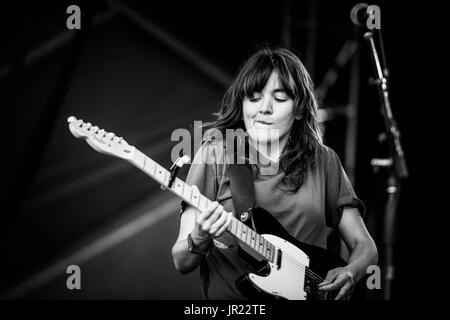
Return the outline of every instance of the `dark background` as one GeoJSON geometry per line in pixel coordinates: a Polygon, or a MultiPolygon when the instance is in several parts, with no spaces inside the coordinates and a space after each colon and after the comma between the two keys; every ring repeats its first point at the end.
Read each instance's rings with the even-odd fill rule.
{"type": "MultiPolygon", "coordinates": [[[[165,167],[171,166],[170,151],[176,143],[169,138],[177,127],[192,130],[193,120],[210,121],[223,93],[242,62],[260,45],[285,46],[297,53],[304,62],[317,86],[323,83],[325,75],[335,64],[335,59],[346,41],[353,39],[359,48],[338,71],[338,78],[321,103],[332,118],[323,123],[326,143],[338,152],[341,160],[345,163],[347,117],[342,112],[352,94],[356,94],[357,120],[355,168],[346,168],[353,173],[355,190],[367,207],[365,221],[378,246],[382,259],[384,254],[383,233],[386,169],[375,173],[370,165],[370,159],[387,157],[386,144],[378,142],[383,125],[376,88],[368,83],[374,75],[367,45],[362,39],[363,29],[354,27],[348,15],[356,1],[233,1],[202,2],[86,1],[33,2],[1,6],[0,103],[3,113],[2,142],[0,295],[4,298],[60,299],[199,299],[198,273],[180,276],[173,266],[170,249],[178,233],[178,200],[125,161],[99,154],[69,133],[66,118],[72,115],[114,132],[165,167]],[[82,290],[67,290],[65,268],[72,264],[80,265],[82,272],[82,290]],[[66,9],[72,3],[81,7],[81,30],[68,30],[66,9]],[[357,85],[350,86],[352,65],[356,73],[357,85]]],[[[390,88],[392,109],[400,129],[410,175],[403,185],[398,210],[394,261],[396,268],[391,299],[415,297],[423,281],[417,278],[418,258],[425,229],[424,162],[432,147],[424,142],[425,128],[417,124],[427,110],[420,96],[422,90],[417,71],[429,65],[420,52],[427,47],[424,28],[415,28],[413,16],[426,15],[426,8],[378,0],[386,54],[390,72],[390,88]]],[[[371,299],[383,299],[381,290],[367,295],[371,299]]]]}

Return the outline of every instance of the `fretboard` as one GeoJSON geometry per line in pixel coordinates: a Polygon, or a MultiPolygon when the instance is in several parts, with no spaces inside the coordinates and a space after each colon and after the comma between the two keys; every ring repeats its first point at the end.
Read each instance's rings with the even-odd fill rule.
{"type": "MultiPolygon", "coordinates": [[[[129,161],[134,165],[158,182],[161,185],[181,198],[187,203],[201,212],[212,202],[206,197],[179,178],[175,178],[171,188],[168,188],[168,184],[170,176],[170,172],[153,160],[135,148],[134,157],[129,161]]],[[[237,219],[233,218],[227,230],[241,241],[271,262],[276,262],[276,247],[269,242],[252,229],[237,219]]]]}

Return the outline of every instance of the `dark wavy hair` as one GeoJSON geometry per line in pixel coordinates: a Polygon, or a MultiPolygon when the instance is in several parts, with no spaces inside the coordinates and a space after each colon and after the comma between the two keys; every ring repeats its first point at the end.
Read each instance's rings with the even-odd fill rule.
{"type": "Polygon", "coordinates": [[[322,142],[316,116],[317,116],[318,103],[313,90],[313,83],[308,72],[298,57],[292,52],[283,48],[271,48],[265,47],[256,52],[242,64],[232,84],[224,94],[219,112],[215,114],[217,116],[217,120],[206,125],[211,129],[217,129],[223,132],[227,129],[245,129],[243,118],[243,101],[245,97],[252,97],[253,93],[262,91],[273,71],[277,72],[279,81],[288,95],[294,100],[295,114],[295,119],[290,132],[290,136],[280,158],[280,165],[285,175],[281,186],[284,190],[295,192],[303,185],[308,168],[314,166],[319,153],[322,142]]]}

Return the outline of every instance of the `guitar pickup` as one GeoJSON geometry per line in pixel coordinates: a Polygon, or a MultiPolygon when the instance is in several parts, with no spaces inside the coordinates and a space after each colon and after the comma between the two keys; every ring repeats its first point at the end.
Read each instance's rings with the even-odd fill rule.
{"type": "Polygon", "coordinates": [[[277,261],[276,259],[277,263],[276,263],[277,265],[277,269],[279,270],[281,267],[282,253],[281,249],[278,249],[277,252],[277,261]]]}

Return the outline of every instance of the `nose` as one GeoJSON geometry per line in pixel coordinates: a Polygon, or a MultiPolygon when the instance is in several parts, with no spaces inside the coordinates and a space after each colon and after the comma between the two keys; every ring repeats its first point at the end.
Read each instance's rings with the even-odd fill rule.
{"type": "Polygon", "coordinates": [[[272,102],[270,98],[271,97],[265,97],[261,100],[261,104],[259,109],[259,113],[266,114],[271,114],[272,112],[272,102]]]}

